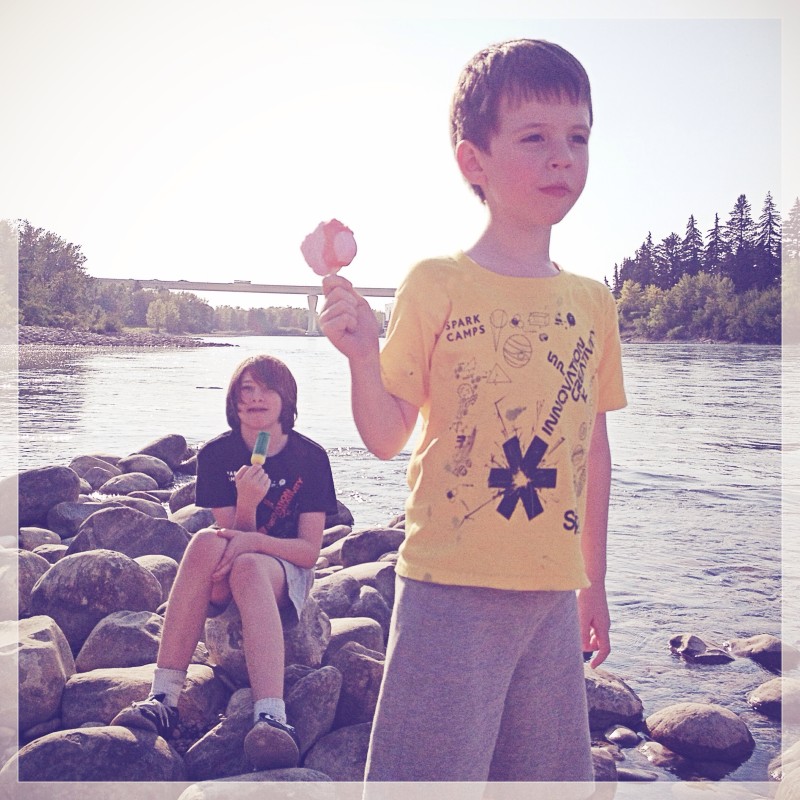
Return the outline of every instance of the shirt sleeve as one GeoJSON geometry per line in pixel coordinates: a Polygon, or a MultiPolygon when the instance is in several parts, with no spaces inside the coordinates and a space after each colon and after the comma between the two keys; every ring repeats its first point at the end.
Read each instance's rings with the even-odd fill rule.
{"type": "Polygon", "coordinates": [[[441,261],[420,262],[413,268],[398,289],[384,345],[381,354],[381,372],[384,386],[388,392],[410,403],[417,408],[424,406],[430,395],[430,367],[433,350],[447,320],[451,303],[446,290],[447,270],[441,261]]]}
{"type": "Polygon", "coordinates": [[[213,448],[205,446],[198,452],[197,461],[196,505],[206,508],[212,508],[235,507],[237,499],[235,485],[228,477],[224,461],[213,448]]]}
{"type": "Polygon", "coordinates": [[[605,295],[604,322],[605,333],[601,361],[598,373],[598,385],[599,389],[597,413],[620,409],[628,405],[624,386],[618,317],[616,305],[612,294],[604,288],[605,295]]]}
{"type": "Polygon", "coordinates": [[[338,508],[332,472],[328,456],[322,447],[318,447],[311,458],[306,459],[310,468],[303,478],[304,488],[298,507],[299,513],[310,512],[316,512],[335,513],[338,508]]]}

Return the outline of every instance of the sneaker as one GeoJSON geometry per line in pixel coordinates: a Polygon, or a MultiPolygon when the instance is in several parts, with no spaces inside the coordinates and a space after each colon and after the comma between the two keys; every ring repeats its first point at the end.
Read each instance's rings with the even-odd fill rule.
{"type": "Polygon", "coordinates": [[[146,700],[134,702],[116,715],[110,724],[135,729],[154,731],[165,739],[170,738],[178,724],[178,709],[164,704],[165,694],[150,695],[146,700]]]}
{"type": "Polygon", "coordinates": [[[259,770],[297,767],[300,757],[299,742],[295,729],[291,726],[278,720],[263,711],[255,724],[245,738],[244,743],[244,750],[247,759],[252,766],[259,770]]]}

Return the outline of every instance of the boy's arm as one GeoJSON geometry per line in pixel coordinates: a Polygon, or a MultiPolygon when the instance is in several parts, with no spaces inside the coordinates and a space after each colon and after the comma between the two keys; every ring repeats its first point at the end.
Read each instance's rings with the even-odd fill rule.
{"type": "Polygon", "coordinates": [[[358,294],[347,280],[337,275],[325,277],[323,284],[326,299],[319,320],[320,328],[336,348],[348,358],[351,375],[352,412],[359,434],[369,450],[381,459],[390,459],[403,448],[414,429],[419,409],[406,401],[386,391],[382,383],[380,366],[379,327],[373,311],[365,299],[358,294]]]}
{"type": "Polygon", "coordinates": [[[599,666],[610,653],[610,641],[609,636],[610,620],[605,587],[607,530],[611,475],[611,460],[605,413],[598,413],[596,418],[589,451],[586,507],[581,544],[587,574],[591,584],[590,588],[578,590],[578,608],[583,651],[597,651],[589,664],[593,668],[599,666]]]}

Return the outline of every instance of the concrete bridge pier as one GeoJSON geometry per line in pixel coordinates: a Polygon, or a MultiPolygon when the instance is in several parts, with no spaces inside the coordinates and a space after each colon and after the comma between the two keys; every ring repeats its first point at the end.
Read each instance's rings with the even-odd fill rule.
{"type": "Polygon", "coordinates": [[[308,295],[307,299],[309,311],[308,318],[306,335],[319,335],[320,333],[318,325],[318,315],[316,311],[318,300],[318,295],[308,295]]]}

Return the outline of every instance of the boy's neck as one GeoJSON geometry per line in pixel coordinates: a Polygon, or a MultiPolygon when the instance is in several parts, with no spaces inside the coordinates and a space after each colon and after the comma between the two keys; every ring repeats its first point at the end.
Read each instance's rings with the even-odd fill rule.
{"type": "Polygon", "coordinates": [[[558,274],[559,270],[550,259],[549,250],[551,227],[535,228],[521,232],[517,229],[506,230],[495,222],[491,222],[477,242],[465,252],[474,261],[486,269],[495,273],[515,277],[548,277],[558,274]]]}

